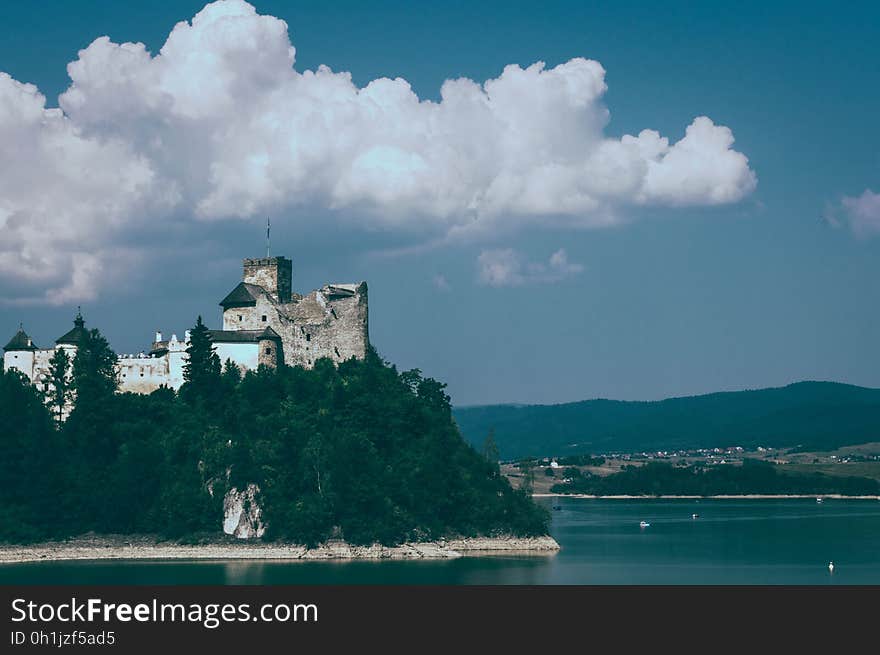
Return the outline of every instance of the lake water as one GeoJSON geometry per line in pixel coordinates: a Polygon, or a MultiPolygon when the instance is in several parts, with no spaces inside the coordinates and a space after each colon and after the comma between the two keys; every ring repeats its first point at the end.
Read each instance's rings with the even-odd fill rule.
{"type": "Polygon", "coordinates": [[[563,549],[554,556],[494,556],[443,561],[323,562],[155,562],[141,561],[43,562],[0,566],[0,584],[454,584],[477,585],[520,584],[880,584],[880,500],[826,500],[821,505],[811,500],[604,500],[565,498],[556,500],[540,499],[548,508],[554,503],[562,508],[552,512],[552,533],[563,549]],[[832,576],[826,567],[833,559],[836,568],[832,576]],[[639,528],[641,520],[649,521],[650,527],[639,528]]]}

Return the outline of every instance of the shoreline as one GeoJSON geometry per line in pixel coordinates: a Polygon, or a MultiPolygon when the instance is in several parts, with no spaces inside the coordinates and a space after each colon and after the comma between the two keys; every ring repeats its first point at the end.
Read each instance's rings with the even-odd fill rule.
{"type": "Polygon", "coordinates": [[[666,499],[696,499],[700,500],[727,499],[812,499],[816,498],[846,500],[880,500],[880,495],[846,495],[833,493],[829,494],[727,494],[705,495],[681,495],[671,494],[649,495],[605,495],[583,494],[535,493],[532,497],[546,497],[623,500],[666,499]]]}
{"type": "Polygon", "coordinates": [[[406,543],[396,546],[385,546],[378,544],[359,546],[336,540],[327,542],[311,549],[301,545],[290,544],[236,543],[220,543],[200,545],[189,545],[162,543],[150,538],[136,537],[127,538],[116,536],[75,538],[61,542],[48,542],[20,546],[0,545],[0,565],[31,562],[54,561],[121,560],[202,560],[278,560],[291,561],[456,559],[462,557],[495,556],[508,554],[546,556],[555,554],[561,547],[550,535],[541,537],[524,537],[470,538],[406,543]]]}

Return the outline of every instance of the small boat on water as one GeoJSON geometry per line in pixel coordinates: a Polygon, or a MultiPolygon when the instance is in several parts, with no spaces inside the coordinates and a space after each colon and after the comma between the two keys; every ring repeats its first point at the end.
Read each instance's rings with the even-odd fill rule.
{"type": "Polygon", "coordinates": [[[640,524],[640,528],[645,528],[650,526],[650,523],[643,520],[641,520],[639,526],[640,524]]]}
{"type": "Polygon", "coordinates": [[[823,503],[823,498],[821,497],[817,497],[816,500],[816,502],[820,504],[823,503]]]}
{"type": "Polygon", "coordinates": [[[692,515],[692,519],[696,519],[700,516],[696,513],[693,513],[692,515]]]}

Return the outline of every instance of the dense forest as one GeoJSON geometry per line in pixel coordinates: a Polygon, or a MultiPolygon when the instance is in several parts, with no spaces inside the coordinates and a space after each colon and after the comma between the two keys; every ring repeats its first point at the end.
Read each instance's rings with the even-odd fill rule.
{"type": "Polygon", "coordinates": [[[463,440],[453,420],[444,385],[415,371],[399,372],[371,350],[364,360],[353,359],[337,365],[320,359],[312,370],[295,367],[261,368],[243,375],[230,361],[222,367],[200,318],[193,332],[183,387],[177,393],[165,387],[148,396],[116,393],[115,355],[97,330],[92,330],[72,360],[53,360],[54,391],[48,399],[15,370],[2,373],[0,385],[0,541],[20,542],[67,537],[83,533],[156,533],[169,538],[192,539],[220,536],[223,497],[227,489],[257,483],[268,539],[313,545],[335,536],[356,544],[387,543],[452,536],[547,534],[548,515],[525,493],[512,489],[493,458],[479,454],[463,440]],[[75,397],[75,406],[66,421],[61,420],[61,409],[75,397]]]}
{"type": "Polygon", "coordinates": [[[861,477],[826,476],[820,473],[806,474],[784,474],[772,463],[746,458],[741,465],[675,466],[667,463],[653,462],[641,466],[631,465],[617,473],[605,476],[585,475],[575,468],[567,469],[565,473],[571,481],[554,485],[551,490],[555,493],[579,493],[595,495],[681,495],[798,494],[815,495],[828,494],[859,495],[880,495],[880,481],[861,477]]]}
{"type": "Polygon", "coordinates": [[[803,382],[780,388],[718,393],[648,402],[593,400],[555,405],[498,405],[455,409],[455,417],[465,438],[477,446],[493,429],[501,458],[506,460],[585,453],[632,452],[732,446],[754,447],[765,446],[819,450],[832,450],[841,446],[880,441],[880,390],[827,382],[803,382]]]}

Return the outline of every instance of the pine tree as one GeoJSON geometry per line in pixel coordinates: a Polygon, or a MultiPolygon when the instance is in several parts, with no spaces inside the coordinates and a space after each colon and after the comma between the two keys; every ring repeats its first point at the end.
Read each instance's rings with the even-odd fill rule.
{"type": "Polygon", "coordinates": [[[73,361],[71,387],[75,394],[77,405],[94,401],[99,402],[110,397],[116,392],[118,385],[116,369],[117,356],[99,330],[93,329],[86,333],[85,339],[78,345],[76,354],[73,361]]]}
{"type": "Polygon", "coordinates": [[[482,447],[482,454],[487,461],[493,464],[497,464],[499,460],[499,451],[494,436],[494,428],[490,428],[482,447]]]}
{"type": "Polygon", "coordinates": [[[237,364],[230,358],[228,358],[224,363],[222,375],[222,379],[228,388],[236,388],[242,379],[241,370],[237,364]]]}
{"type": "Polygon", "coordinates": [[[52,387],[49,396],[51,405],[57,422],[61,423],[65,407],[71,396],[71,381],[70,376],[71,362],[65,348],[58,347],[49,362],[49,374],[52,387]]]}
{"type": "Polygon", "coordinates": [[[186,351],[188,357],[184,366],[184,379],[187,384],[186,394],[191,394],[202,399],[219,387],[221,368],[220,360],[213,346],[210,333],[199,314],[196,324],[190,332],[190,344],[186,351]]]}

